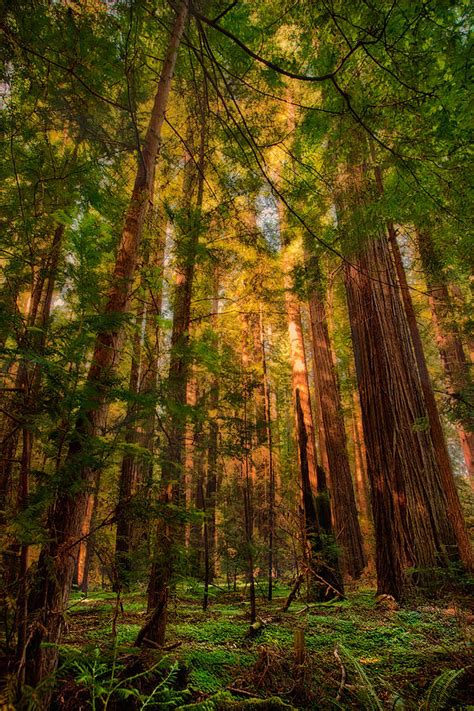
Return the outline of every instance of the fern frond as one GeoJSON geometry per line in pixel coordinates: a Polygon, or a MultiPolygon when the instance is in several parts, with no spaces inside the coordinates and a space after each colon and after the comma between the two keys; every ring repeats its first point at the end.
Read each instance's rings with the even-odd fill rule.
{"type": "Polygon", "coordinates": [[[351,665],[362,681],[362,690],[365,698],[366,708],[372,711],[384,711],[384,707],[378,696],[376,691],[373,685],[369,679],[363,667],[357,659],[345,648],[341,645],[339,645],[339,649],[342,653],[349,665],[351,665]]]}
{"type": "Polygon", "coordinates": [[[446,707],[461,677],[466,670],[463,668],[459,670],[446,670],[435,679],[430,686],[423,702],[419,711],[443,711],[446,707]]]}

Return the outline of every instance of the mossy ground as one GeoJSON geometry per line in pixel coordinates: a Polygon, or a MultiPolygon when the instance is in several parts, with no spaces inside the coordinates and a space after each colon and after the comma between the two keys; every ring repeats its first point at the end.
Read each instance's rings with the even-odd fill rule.
{"type": "MultiPolygon", "coordinates": [[[[288,587],[277,585],[272,603],[259,599],[259,616],[268,622],[256,637],[249,636],[249,609],[243,586],[234,593],[216,588],[207,612],[202,611],[200,586],[183,584],[178,585],[175,599],[171,601],[168,633],[169,645],[177,645],[168,653],[182,665],[186,685],[192,693],[192,700],[199,701],[226,689],[237,689],[262,699],[277,695],[296,709],[367,708],[393,708],[398,698],[398,708],[419,708],[432,681],[444,670],[466,668],[456,690],[452,692],[449,708],[467,708],[474,689],[470,664],[473,616],[467,599],[446,597],[436,603],[423,601],[393,610],[377,607],[373,590],[361,588],[348,594],[348,599],[330,604],[308,604],[302,599],[296,600],[286,614],[279,611],[288,593],[288,587]],[[299,666],[295,659],[294,638],[296,628],[304,629],[305,645],[305,663],[299,666]],[[346,678],[341,690],[342,666],[346,678]]],[[[139,592],[124,595],[122,602],[123,608],[117,609],[115,594],[106,592],[96,592],[83,599],[75,593],[71,603],[66,644],[86,650],[113,647],[114,616],[119,654],[131,653],[135,638],[145,618],[145,595],[139,592]]]]}

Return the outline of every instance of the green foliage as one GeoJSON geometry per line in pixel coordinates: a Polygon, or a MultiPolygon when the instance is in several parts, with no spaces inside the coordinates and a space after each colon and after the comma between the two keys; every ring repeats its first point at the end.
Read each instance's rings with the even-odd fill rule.
{"type": "Polygon", "coordinates": [[[248,667],[252,665],[255,660],[255,655],[227,649],[215,649],[211,650],[200,648],[193,648],[190,652],[186,653],[184,658],[190,669],[189,678],[189,685],[203,692],[209,693],[213,693],[229,684],[232,678],[231,667],[248,667]]]}
{"type": "Polygon", "coordinates": [[[188,709],[196,711],[225,711],[229,710],[236,711],[281,711],[279,710],[295,711],[294,708],[275,696],[267,699],[252,699],[238,700],[229,693],[225,692],[221,692],[204,701],[180,707],[177,710],[188,709]]]}
{"type": "Polygon", "coordinates": [[[197,642],[201,642],[217,644],[224,644],[232,642],[241,641],[246,635],[249,625],[245,622],[236,622],[216,620],[214,621],[205,622],[196,627],[191,623],[178,624],[175,628],[175,633],[186,638],[197,642]]]}
{"type": "Polygon", "coordinates": [[[465,672],[464,668],[456,670],[447,670],[442,673],[432,682],[424,699],[420,707],[420,711],[442,711],[448,707],[448,704],[451,700],[452,695],[465,672]]]}
{"type": "MultiPolygon", "coordinates": [[[[434,679],[423,699],[416,707],[421,711],[442,711],[447,708],[452,700],[453,694],[460,680],[465,672],[464,668],[456,670],[446,670],[434,679]]],[[[357,686],[358,694],[365,708],[375,711],[383,711],[384,706],[363,667],[359,662],[348,650],[340,647],[341,655],[345,662],[355,673],[362,683],[357,686]]],[[[404,700],[402,696],[395,694],[394,708],[406,708],[404,700]]]]}
{"type": "Polygon", "coordinates": [[[358,692],[360,699],[364,704],[364,708],[369,709],[372,711],[383,711],[384,707],[380,700],[372,683],[368,677],[363,667],[356,657],[341,645],[339,645],[340,654],[346,664],[351,667],[359,677],[362,683],[358,688],[358,692]]]}
{"type": "Polygon", "coordinates": [[[275,696],[267,699],[252,699],[238,700],[229,693],[225,692],[220,692],[208,700],[213,704],[209,708],[218,711],[277,711],[281,710],[294,711],[293,707],[275,696]]]}
{"type": "Polygon", "coordinates": [[[125,665],[118,657],[118,647],[115,646],[112,659],[103,656],[97,647],[89,655],[79,654],[76,658],[68,659],[62,670],[73,672],[76,683],[86,688],[90,695],[89,705],[93,711],[99,708],[105,711],[118,700],[133,703],[134,708],[142,710],[148,707],[166,709],[172,709],[181,704],[187,695],[187,691],[177,691],[173,688],[175,684],[178,671],[178,665],[165,656],[142,671],[128,673],[125,665]],[[144,691],[141,687],[145,681],[151,689],[144,691]]]}

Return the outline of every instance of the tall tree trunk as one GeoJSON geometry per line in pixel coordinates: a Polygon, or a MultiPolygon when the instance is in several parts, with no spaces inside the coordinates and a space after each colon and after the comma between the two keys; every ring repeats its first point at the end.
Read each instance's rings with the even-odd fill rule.
{"type": "MultiPolygon", "coordinates": [[[[204,473],[202,446],[202,427],[200,422],[187,421],[185,440],[185,487],[186,511],[194,505],[197,511],[203,512],[204,503],[201,497],[201,490],[204,485],[202,481],[204,473]]],[[[186,523],[185,530],[185,546],[188,553],[188,559],[191,563],[190,574],[202,579],[203,533],[203,525],[200,520],[198,523],[186,523]]],[[[195,408],[199,399],[199,390],[197,378],[191,371],[189,375],[187,384],[186,403],[188,408],[195,408]]]]}
{"type": "Polygon", "coordinates": [[[203,603],[203,609],[205,612],[208,608],[209,598],[209,587],[212,580],[211,576],[211,572],[210,549],[209,544],[210,540],[209,535],[207,515],[206,504],[206,499],[204,491],[204,484],[202,476],[198,484],[200,488],[200,498],[202,502],[202,509],[204,514],[203,535],[204,568],[204,580],[203,603]]]}
{"type": "Polygon", "coordinates": [[[256,600],[254,558],[254,509],[253,505],[255,480],[253,463],[251,463],[252,443],[251,423],[248,416],[248,407],[250,395],[250,388],[248,376],[248,371],[250,359],[248,338],[249,330],[249,317],[246,313],[242,318],[242,371],[243,393],[243,425],[241,441],[242,456],[241,463],[241,476],[244,512],[244,526],[247,562],[247,571],[249,587],[250,609],[250,621],[252,625],[256,620],[256,600]]]}
{"type": "Polygon", "coordinates": [[[98,334],[87,379],[88,403],[79,414],[64,468],[65,477],[48,517],[47,526],[49,539],[41,553],[28,602],[29,630],[27,642],[20,655],[20,666],[26,668],[26,682],[35,687],[56,669],[58,657],[58,646],[65,626],[64,610],[68,600],[75,563],[75,551],[86,511],[88,496],[94,488],[96,469],[84,461],[90,439],[100,432],[107,410],[108,385],[116,367],[119,356],[123,319],[118,318],[127,312],[136,264],[139,243],[148,206],[153,194],[155,161],[159,151],[162,127],[178,50],[187,14],[187,3],[183,2],[179,7],[169,43],[138,165],[134,187],[126,215],[107,301],[103,312],[112,322],[98,334]]]}
{"type": "MultiPolygon", "coordinates": [[[[392,251],[392,255],[406,317],[427,414],[431,440],[444,487],[444,491],[448,508],[448,513],[456,539],[458,555],[468,569],[472,569],[473,563],[472,550],[455,484],[452,467],[440,418],[428,370],[409,288],[396,236],[395,228],[392,221],[388,221],[387,226],[389,243],[392,251]]],[[[383,195],[383,179],[380,167],[375,165],[375,177],[378,191],[383,195]]],[[[374,149],[371,144],[372,158],[375,154],[374,149]]]]}
{"type": "Polygon", "coordinates": [[[322,418],[319,426],[323,431],[329,469],[331,500],[336,541],[342,546],[345,568],[351,577],[358,579],[366,563],[354,492],[347,448],[347,441],[338,382],[334,367],[321,282],[320,266],[315,255],[307,256],[309,299],[313,352],[316,398],[322,418]]]}
{"type": "MultiPolygon", "coordinates": [[[[40,362],[31,362],[23,361],[18,368],[16,383],[18,391],[15,395],[18,407],[19,422],[22,426],[22,452],[20,461],[19,492],[17,503],[17,512],[25,511],[29,502],[30,480],[34,440],[34,417],[38,410],[38,400],[40,395],[42,371],[40,362]]],[[[35,355],[43,356],[46,344],[48,325],[61,252],[64,232],[64,226],[60,225],[56,228],[46,263],[41,267],[35,287],[27,324],[27,330],[34,331],[32,336],[26,335],[29,340],[28,346],[35,355]]],[[[18,634],[17,647],[21,651],[26,641],[27,627],[27,573],[29,558],[29,547],[27,543],[14,546],[20,550],[20,565],[18,573],[17,622],[18,634]]],[[[16,437],[13,436],[14,447],[11,453],[13,457],[16,447],[16,437]]],[[[7,468],[6,475],[11,477],[11,469],[7,468]]],[[[7,466],[12,463],[6,462],[7,466]]]]}
{"type": "Polygon", "coordinates": [[[88,535],[90,531],[94,506],[94,495],[91,493],[88,498],[86,507],[86,511],[81,530],[81,541],[78,547],[77,559],[74,584],[77,584],[78,588],[85,592],[84,589],[84,580],[86,569],[86,563],[88,543],[88,535]]]}
{"type": "MultiPolygon", "coordinates": [[[[174,298],[173,325],[171,341],[171,354],[168,381],[168,426],[167,441],[161,468],[161,502],[165,508],[171,504],[178,508],[183,505],[184,491],[184,479],[186,420],[182,412],[185,406],[189,368],[189,332],[192,292],[198,243],[201,227],[204,180],[204,164],[206,140],[205,104],[200,107],[200,135],[197,166],[189,155],[185,176],[183,192],[187,203],[187,212],[185,229],[177,243],[177,275],[174,298]]],[[[156,553],[151,572],[148,590],[148,607],[151,612],[148,620],[138,634],[136,645],[150,642],[156,645],[163,645],[166,631],[169,588],[175,568],[177,545],[182,537],[183,531],[173,516],[167,513],[167,520],[160,520],[157,529],[156,553]]],[[[193,146],[192,134],[187,146],[193,146]]]]}
{"type": "Polygon", "coordinates": [[[367,467],[366,452],[363,437],[362,419],[360,412],[360,404],[357,389],[354,389],[352,396],[353,407],[352,408],[352,435],[354,452],[356,488],[360,511],[363,519],[366,525],[372,520],[371,516],[369,484],[367,478],[367,467]]]}
{"type": "Polygon", "coordinates": [[[253,486],[254,482],[251,473],[251,468],[249,460],[249,452],[246,451],[242,464],[242,478],[243,482],[242,487],[243,491],[244,513],[244,524],[246,545],[247,561],[247,567],[249,588],[250,610],[250,621],[252,625],[256,620],[256,597],[255,580],[253,528],[253,486]]]}
{"type": "Polygon", "coordinates": [[[344,591],[338,568],[338,562],[333,552],[329,556],[331,560],[324,561],[325,554],[321,532],[327,535],[331,534],[331,519],[321,507],[321,512],[325,517],[325,521],[318,522],[318,508],[316,502],[316,496],[322,504],[324,499],[329,499],[322,470],[320,472],[322,481],[318,482],[318,473],[314,435],[314,428],[310,395],[304,342],[299,301],[294,291],[289,268],[284,257],[284,271],[285,303],[289,333],[293,391],[296,419],[296,426],[301,483],[305,534],[311,577],[312,594],[318,599],[329,599],[344,591]]]}
{"type": "Polygon", "coordinates": [[[443,482],[430,437],[424,426],[426,413],[422,390],[412,352],[410,338],[397,288],[393,286],[394,269],[385,235],[368,240],[362,253],[346,266],[346,287],[363,421],[376,541],[376,563],[379,593],[389,593],[397,598],[402,597],[407,585],[406,569],[410,567],[425,570],[448,562],[447,552],[455,554],[456,540],[452,525],[446,514],[447,502],[443,482]]]}
{"type": "MultiPolygon", "coordinates": [[[[8,394],[3,404],[3,415],[0,427],[1,434],[0,451],[0,511],[5,512],[8,499],[11,500],[12,474],[18,442],[22,426],[29,420],[36,409],[41,381],[41,367],[39,363],[28,361],[28,354],[20,363],[17,369],[12,396],[8,394]]],[[[19,346],[40,356],[43,354],[47,335],[46,329],[49,318],[64,234],[64,225],[58,225],[54,233],[49,252],[45,260],[39,267],[33,282],[25,331],[20,341],[19,346]]],[[[33,444],[32,439],[29,446],[31,452],[33,444]]]]}
{"type": "Polygon", "coordinates": [[[78,582],[80,590],[87,595],[89,587],[89,579],[95,546],[95,528],[99,504],[100,481],[101,477],[99,472],[95,482],[95,488],[90,497],[90,501],[88,508],[86,520],[88,521],[85,531],[86,539],[80,545],[84,544],[83,560],[80,566],[78,564],[79,574],[79,578],[78,582]]]}
{"type": "MultiPolygon", "coordinates": [[[[217,555],[216,536],[216,506],[218,477],[217,473],[219,429],[217,417],[217,411],[219,404],[219,375],[214,375],[210,392],[209,405],[212,413],[209,424],[209,439],[207,473],[206,490],[206,522],[208,569],[209,583],[213,581],[216,573],[216,559],[217,555]]],[[[215,334],[213,341],[214,348],[218,349],[219,344],[217,334],[217,321],[219,309],[219,272],[216,266],[213,277],[212,324],[215,334]]]]}
{"type": "Polygon", "coordinates": [[[461,337],[456,324],[447,282],[431,236],[427,230],[417,230],[417,239],[422,265],[430,295],[430,302],[437,343],[455,413],[461,415],[457,417],[457,427],[468,472],[471,478],[471,483],[474,487],[474,386],[470,373],[471,362],[466,355],[461,337]]]}
{"type": "Polygon", "coordinates": [[[273,439],[271,409],[271,397],[269,380],[268,376],[265,337],[262,309],[260,305],[260,339],[263,379],[264,395],[264,404],[265,426],[267,442],[268,456],[268,567],[268,590],[267,597],[270,602],[273,596],[274,545],[275,541],[275,474],[273,450],[273,439]]]}
{"type": "Polygon", "coordinates": [[[463,514],[455,485],[452,467],[438,410],[427,366],[410,292],[406,277],[393,223],[388,222],[388,234],[397,276],[409,328],[416,363],[419,375],[427,413],[431,438],[443,484],[448,507],[447,512],[455,533],[459,555],[468,568],[472,567],[472,551],[464,520],[463,514]]]}

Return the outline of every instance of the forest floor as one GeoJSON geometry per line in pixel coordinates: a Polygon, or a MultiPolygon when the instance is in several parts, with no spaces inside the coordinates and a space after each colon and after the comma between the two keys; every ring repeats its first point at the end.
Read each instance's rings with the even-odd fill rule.
{"type": "MultiPolygon", "coordinates": [[[[281,609],[289,591],[286,586],[276,585],[273,602],[258,600],[258,614],[265,624],[255,636],[249,636],[249,608],[243,588],[232,593],[214,586],[208,612],[202,610],[202,587],[192,582],[181,584],[170,606],[166,660],[163,668],[171,669],[167,683],[178,689],[186,689],[183,695],[162,697],[162,706],[150,704],[149,708],[178,708],[177,698],[185,699],[187,703],[209,701],[194,708],[286,708],[276,700],[261,706],[242,703],[252,697],[267,698],[276,696],[293,709],[433,709],[449,708],[474,709],[474,677],[472,667],[473,611],[467,598],[449,597],[393,609],[388,605],[378,606],[372,589],[361,587],[348,595],[348,599],[331,603],[307,604],[300,597],[285,614],[281,609]],[[294,641],[296,629],[304,630],[304,660],[302,664],[296,660],[294,641]],[[222,701],[213,705],[214,698],[222,701]]],[[[116,682],[109,682],[111,649],[118,668],[113,672],[119,680],[125,668],[139,679],[143,669],[154,666],[163,654],[157,650],[134,651],[133,643],[145,617],[145,595],[139,592],[123,596],[121,610],[116,603],[116,596],[110,592],[92,592],[86,599],[75,593],[72,599],[63,657],[76,660],[72,665],[67,663],[59,674],[58,708],[89,708],[91,686],[97,686],[97,696],[116,682]]],[[[109,708],[134,708],[131,704],[117,705],[111,701],[109,708]]]]}

